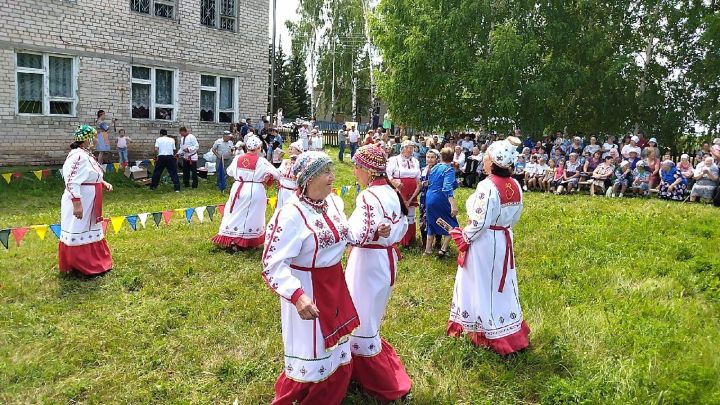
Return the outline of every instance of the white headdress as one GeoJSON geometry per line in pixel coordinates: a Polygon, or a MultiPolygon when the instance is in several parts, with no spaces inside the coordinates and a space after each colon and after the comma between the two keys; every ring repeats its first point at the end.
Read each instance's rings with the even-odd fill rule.
{"type": "Polygon", "coordinates": [[[246,146],[247,150],[254,150],[260,148],[262,145],[262,141],[256,136],[250,136],[246,141],[246,146]]]}
{"type": "Polygon", "coordinates": [[[509,168],[516,162],[518,154],[517,147],[521,144],[520,140],[513,136],[509,136],[506,140],[497,141],[492,143],[487,150],[488,153],[493,163],[503,168],[509,168]]]}

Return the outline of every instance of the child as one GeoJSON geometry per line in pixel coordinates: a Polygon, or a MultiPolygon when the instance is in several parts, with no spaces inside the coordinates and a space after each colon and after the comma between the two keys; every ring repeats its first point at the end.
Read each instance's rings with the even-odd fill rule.
{"type": "Polygon", "coordinates": [[[119,162],[122,168],[125,168],[128,164],[129,160],[128,159],[128,141],[132,140],[126,136],[126,132],[123,128],[118,131],[118,137],[116,141],[119,157],[119,162]]]}
{"type": "Polygon", "coordinates": [[[559,160],[557,166],[554,170],[553,178],[550,183],[554,190],[555,194],[560,194],[562,188],[561,183],[565,177],[566,173],[565,166],[565,160],[559,160]]]}
{"type": "Polygon", "coordinates": [[[615,179],[613,183],[611,198],[618,196],[622,198],[625,191],[627,190],[630,176],[631,176],[630,164],[627,160],[623,160],[617,168],[615,172],[615,179]]]}
{"type": "Polygon", "coordinates": [[[545,158],[541,156],[538,158],[538,162],[533,180],[534,180],[533,185],[536,189],[543,191],[543,180],[549,166],[545,162],[545,158]]]}
{"type": "Polygon", "coordinates": [[[524,155],[520,154],[517,158],[517,162],[515,164],[515,168],[513,176],[524,190],[527,191],[527,189],[524,184],[525,174],[525,168],[526,164],[524,155]]]}
{"type": "Polygon", "coordinates": [[[551,183],[553,179],[555,172],[555,159],[549,159],[548,164],[545,169],[543,177],[540,182],[541,186],[541,191],[546,192],[550,192],[551,183]]]}
{"type": "Polygon", "coordinates": [[[277,168],[279,168],[282,162],[284,153],[283,149],[280,147],[280,143],[276,140],[275,140],[272,145],[272,164],[277,168]]]}
{"type": "Polygon", "coordinates": [[[647,196],[649,192],[649,188],[650,174],[646,169],[646,163],[642,160],[637,163],[636,168],[633,172],[632,190],[635,195],[647,196]]]}
{"type": "Polygon", "coordinates": [[[523,190],[528,192],[528,187],[533,188],[534,185],[536,185],[536,177],[538,168],[537,157],[536,155],[531,155],[530,160],[531,161],[526,164],[525,169],[524,185],[523,190]]]}

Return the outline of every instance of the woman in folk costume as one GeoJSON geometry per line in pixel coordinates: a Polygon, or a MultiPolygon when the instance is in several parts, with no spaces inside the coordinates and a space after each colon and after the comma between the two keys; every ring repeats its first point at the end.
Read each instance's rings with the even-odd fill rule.
{"type": "Polygon", "coordinates": [[[265,186],[275,180],[280,178],[280,171],[262,156],[262,142],[257,136],[250,136],[246,143],[247,153],[236,156],[227,169],[227,175],[233,177],[235,181],[224,209],[224,213],[218,233],[212,240],[214,244],[224,248],[238,249],[243,248],[252,248],[262,245],[265,239],[265,216],[267,201],[265,186]]]}
{"type": "Polygon", "coordinates": [[[528,345],[529,328],[525,322],[520,304],[514,256],[512,227],[519,221],[523,205],[522,193],[519,184],[511,176],[520,140],[510,136],[507,140],[494,142],[488,149],[483,161],[485,171],[492,174],[477,185],[476,191],[465,202],[470,223],[462,229],[456,228],[451,232],[460,252],[447,335],[458,336],[465,331],[475,345],[488,347],[503,356],[525,349],[528,345]]]}
{"type": "Polygon", "coordinates": [[[360,148],[354,156],[354,173],[359,183],[367,188],[357,196],[356,207],[348,222],[348,237],[353,247],[349,253],[345,277],[360,318],[360,327],[350,336],[350,345],[353,356],[353,378],[370,394],[383,401],[392,401],[404,397],[411,389],[411,381],[393,347],[380,337],[379,330],[395,282],[399,256],[397,245],[407,232],[407,209],[399,192],[389,183],[386,173],[386,155],[379,145],[368,145],[360,148]],[[382,225],[389,225],[391,231],[385,237],[377,228],[382,225]]]}
{"type": "Polygon", "coordinates": [[[298,191],[269,221],[266,232],[268,236],[262,258],[264,268],[263,277],[269,287],[280,296],[282,328],[284,347],[284,368],[275,385],[275,398],[272,404],[339,404],[345,396],[352,372],[350,344],[347,337],[360,323],[345,281],[341,261],[347,242],[348,229],[342,199],[331,192],[334,179],[330,157],[321,152],[306,152],[299,156],[293,167],[293,175],[297,178],[298,191]]]}
{"type": "Polygon", "coordinates": [[[406,233],[400,242],[401,246],[408,246],[414,243],[416,235],[415,214],[415,209],[418,205],[417,197],[421,187],[421,171],[419,161],[413,155],[415,143],[409,140],[404,140],[401,145],[401,151],[400,155],[390,157],[387,162],[387,176],[390,181],[400,192],[405,204],[408,208],[408,213],[407,218],[408,228],[406,233]]]}
{"type": "Polygon", "coordinates": [[[97,132],[92,126],[82,125],[74,133],[75,141],[71,145],[71,149],[62,168],[62,173],[66,186],[61,201],[61,232],[59,246],[59,271],[64,272],[76,270],[85,275],[97,275],[105,273],[112,268],[112,258],[104,235],[102,207],[103,203],[103,190],[112,191],[112,186],[103,180],[103,170],[93,156],[90,150],[97,132]]]}
{"type": "Polygon", "coordinates": [[[303,146],[301,141],[296,141],[290,145],[289,150],[290,158],[283,160],[279,169],[281,176],[278,182],[278,188],[275,212],[276,214],[295,193],[297,186],[296,180],[292,170],[294,164],[297,158],[302,152],[302,148],[303,146]]]}

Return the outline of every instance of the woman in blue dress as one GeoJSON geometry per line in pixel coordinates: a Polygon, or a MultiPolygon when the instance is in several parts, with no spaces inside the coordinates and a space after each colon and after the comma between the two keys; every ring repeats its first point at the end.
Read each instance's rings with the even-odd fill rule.
{"type": "Polygon", "coordinates": [[[453,160],[454,150],[446,147],[442,149],[440,153],[441,161],[430,170],[428,177],[428,189],[426,197],[426,223],[428,236],[425,248],[425,254],[432,254],[434,235],[438,235],[442,236],[442,244],[437,256],[443,257],[447,255],[448,246],[450,238],[448,232],[436,223],[437,219],[441,218],[449,224],[451,228],[457,227],[458,224],[456,216],[458,212],[457,204],[454,198],[454,190],[457,186],[455,171],[451,164],[453,160]]]}
{"type": "Polygon", "coordinates": [[[96,123],[97,136],[95,145],[95,149],[98,153],[97,162],[102,166],[104,163],[104,152],[110,152],[110,143],[108,131],[109,131],[109,125],[104,121],[105,115],[105,111],[100,109],[97,113],[96,123]]]}
{"type": "Polygon", "coordinates": [[[421,174],[419,194],[420,217],[419,222],[423,250],[427,243],[427,228],[426,205],[426,197],[428,189],[428,181],[429,173],[439,160],[440,156],[440,152],[434,149],[429,149],[424,157],[426,159],[427,165],[421,170],[421,174]]]}

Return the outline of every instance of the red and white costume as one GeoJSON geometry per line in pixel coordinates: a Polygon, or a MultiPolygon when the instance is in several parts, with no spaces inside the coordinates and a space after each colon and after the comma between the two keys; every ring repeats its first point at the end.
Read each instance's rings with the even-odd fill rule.
{"type": "Polygon", "coordinates": [[[396,245],[406,233],[407,225],[396,190],[383,179],[377,179],[365,190],[358,195],[356,202],[356,208],[349,220],[348,228],[349,241],[354,245],[349,255],[345,275],[350,292],[360,317],[360,327],[351,335],[350,344],[353,356],[353,379],[359,382],[367,392],[382,400],[389,401],[398,399],[408,393],[411,387],[411,381],[393,347],[380,337],[379,330],[395,281],[399,258],[399,251],[396,245]],[[389,238],[375,237],[379,225],[384,223],[391,226],[389,238]]]}
{"type": "Polygon", "coordinates": [[[347,242],[347,225],[342,199],[332,194],[326,198],[327,206],[325,211],[294,195],[270,220],[266,230],[267,238],[263,255],[263,276],[269,287],[281,297],[281,314],[285,361],[285,366],[275,385],[276,396],[272,404],[290,404],[296,401],[303,404],[339,404],[345,396],[352,372],[350,346],[348,336],[359,324],[359,319],[346,285],[342,270],[341,261],[347,242]],[[303,293],[311,297],[319,312],[319,319],[302,321],[294,304],[303,293]]]}
{"type": "Polygon", "coordinates": [[[277,213],[294,194],[297,189],[297,183],[295,177],[292,172],[293,161],[290,159],[284,159],[279,169],[281,175],[278,182],[277,202],[276,203],[275,213],[277,213]]]}
{"type": "Polygon", "coordinates": [[[400,242],[401,246],[407,246],[414,242],[416,234],[415,215],[415,209],[418,205],[417,196],[414,200],[410,201],[410,199],[414,193],[421,178],[421,171],[419,161],[412,156],[407,158],[402,155],[397,155],[388,159],[386,171],[387,175],[390,180],[399,180],[403,186],[398,189],[402,196],[408,203],[408,212],[407,219],[408,227],[406,233],[400,242]]]}
{"type": "Polygon", "coordinates": [[[224,209],[224,213],[218,233],[212,240],[216,245],[223,247],[237,246],[243,248],[253,248],[263,244],[265,236],[265,215],[267,203],[265,185],[269,180],[280,178],[280,171],[263,157],[259,157],[253,154],[247,153],[236,156],[227,169],[227,174],[235,179],[224,209]]]}
{"type": "Polygon", "coordinates": [[[500,354],[506,355],[528,347],[529,328],[524,320],[519,298],[516,270],[514,260],[512,227],[518,222],[523,208],[522,194],[518,182],[512,179],[492,175],[478,184],[476,191],[465,202],[470,223],[462,231],[463,237],[470,245],[465,257],[465,267],[458,267],[447,333],[452,336],[459,336],[463,331],[470,336],[474,344],[488,347],[500,354]]]}
{"type": "Polygon", "coordinates": [[[59,246],[59,268],[61,272],[68,272],[74,269],[86,275],[94,275],[104,273],[112,268],[112,258],[104,235],[102,207],[103,199],[103,170],[92,155],[84,149],[77,148],[70,151],[62,168],[62,172],[66,187],[61,200],[61,230],[59,246]],[[82,219],[77,219],[73,213],[73,201],[81,201],[83,209],[82,219]]]}

